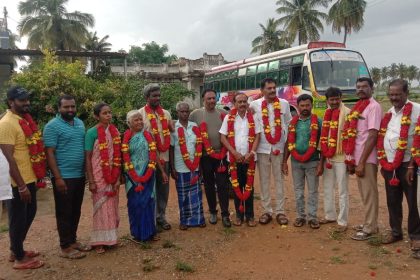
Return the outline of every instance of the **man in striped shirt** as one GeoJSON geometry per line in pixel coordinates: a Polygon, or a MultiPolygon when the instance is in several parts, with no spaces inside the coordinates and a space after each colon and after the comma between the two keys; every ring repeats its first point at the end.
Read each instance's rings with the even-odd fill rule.
{"type": "Polygon", "coordinates": [[[85,186],[84,157],[84,146],[85,128],[83,122],[76,117],[76,103],[74,97],[67,95],[61,95],[58,101],[58,113],[56,117],[48,122],[44,129],[44,139],[47,155],[48,165],[51,171],[55,202],[57,227],[59,235],[61,251],[60,257],[74,259],[84,258],[87,255],[83,252],[92,249],[88,246],[77,242],[77,230],[80,217],[85,186]]]}

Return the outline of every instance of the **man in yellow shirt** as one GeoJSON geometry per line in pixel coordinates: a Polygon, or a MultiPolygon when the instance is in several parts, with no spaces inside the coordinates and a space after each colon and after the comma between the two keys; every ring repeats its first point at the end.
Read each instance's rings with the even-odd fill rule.
{"type": "Polygon", "coordinates": [[[32,269],[41,267],[45,263],[34,258],[40,254],[35,251],[24,251],[23,247],[23,243],[37,211],[36,190],[36,184],[37,178],[33,170],[28,147],[25,136],[19,122],[25,114],[29,113],[29,93],[21,87],[15,86],[8,90],[7,95],[7,103],[10,109],[6,113],[0,121],[0,148],[7,160],[10,167],[10,174],[13,188],[13,199],[7,201],[8,212],[9,216],[9,224],[10,248],[11,252],[10,261],[14,261],[14,269],[32,269]]]}

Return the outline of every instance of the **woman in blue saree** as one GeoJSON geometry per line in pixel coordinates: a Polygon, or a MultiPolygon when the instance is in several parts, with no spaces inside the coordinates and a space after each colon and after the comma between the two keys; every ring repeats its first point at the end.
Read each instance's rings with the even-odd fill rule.
{"type": "MultiPolygon", "coordinates": [[[[149,156],[149,143],[145,135],[143,128],[143,120],[141,115],[136,109],[127,113],[127,123],[130,129],[124,134],[123,149],[124,153],[124,144],[128,144],[128,151],[130,156],[131,168],[135,169],[130,171],[130,163],[127,162],[127,157],[123,155],[124,162],[126,183],[127,203],[130,227],[130,231],[134,241],[140,241],[142,242],[151,240],[155,241],[159,239],[157,235],[155,220],[156,221],[155,209],[156,207],[155,184],[155,173],[152,168],[147,172],[151,162],[149,156]],[[147,179],[139,182],[139,176],[147,179]],[[146,173],[150,173],[148,177],[146,173]]],[[[151,146],[155,144],[150,136],[151,146]]],[[[160,168],[159,163],[156,167],[160,168]]]]}

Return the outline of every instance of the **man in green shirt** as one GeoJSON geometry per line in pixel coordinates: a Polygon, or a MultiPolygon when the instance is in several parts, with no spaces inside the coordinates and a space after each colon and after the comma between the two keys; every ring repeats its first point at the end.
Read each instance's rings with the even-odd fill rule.
{"type": "Polygon", "coordinates": [[[297,103],[299,114],[291,122],[289,128],[289,134],[295,133],[295,137],[289,137],[287,145],[285,145],[285,155],[282,168],[283,173],[287,176],[288,172],[287,159],[291,155],[292,174],[295,194],[297,218],[294,223],[294,227],[302,227],[306,222],[306,217],[308,217],[308,224],[313,229],[318,229],[320,226],[317,216],[318,202],[318,193],[319,177],[322,172],[322,167],[320,164],[320,155],[317,149],[322,125],[322,121],[315,115],[311,114],[313,102],[312,96],[306,94],[302,94],[297,98],[297,103]],[[307,216],[305,210],[305,200],[304,196],[305,182],[305,178],[308,186],[308,203],[307,216]],[[311,139],[312,130],[317,130],[316,139],[311,139]],[[294,143],[291,143],[291,138],[294,138],[294,143]],[[312,124],[312,119],[317,120],[312,124]]]}

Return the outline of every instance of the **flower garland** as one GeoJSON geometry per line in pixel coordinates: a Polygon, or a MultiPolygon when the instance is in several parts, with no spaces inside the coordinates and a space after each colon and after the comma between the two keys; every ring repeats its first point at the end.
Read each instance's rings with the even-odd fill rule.
{"type": "Polygon", "coordinates": [[[152,109],[149,105],[145,105],[145,111],[146,113],[152,129],[152,133],[157,145],[157,149],[161,152],[165,152],[169,149],[170,143],[170,133],[167,119],[161,106],[156,107],[155,112],[157,113],[162,126],[162,133],[164,138],[164,142],[162,145],[162,139],[161,139],[158,127],[157,120],[156,116],[152,109]]]}
{"type": "Polygon", "coordinates": [[[19,120],[19,123],[22,129],[26,139],[26,144],[28,145],[31,164],[37,180],[36,186],[39,188],[45,188],[47,183],[43,180],[46,175],[46,158],[42,136],[41,132],[29,113],[24,114],[22,119],[19,120]]]}
{"type": "Polygon", "coordinates": [[[219,168],[218,166],[217,172],[222,173],[226,171],[226,167],[223,165],[222,160],[226,157],[227,151],[227,149],[223,146],[221,147],[220,152],[216,153],[210,143],[208,134],[207,129],[207,123],[203,121],[200,125],[200,129],[202,138],[202,140],[206,153],[211,157],[220,161],[221,161],[219,168]]]}
{"type": "MultiPolygon", "coordinates": [[[[196,170],[199,166],[200,161],[202,154],[202,142],[203,144],[201,133],[198,127],[194,126],[192,129],[196,137],[194,160],[192,162],[190,159],[189,153],[186,144],[186,140],[184,128],[182,126],[178,128],[178,136],[181,154],[184,162],[188,169],[192,172],[196,171],[196,170]]],[[[196,184],[200,176],[196,175],[195,176],[191,178],[190,183],[192,185],[196,184]]]]}
{"type": "Polygon", "coordinates": [[[367,99],[360,99],[355,105],[348,115],[346,117],[346,121],[344,125],[342,135],[343,139],[342,146],[343,144],[343,149],[346,155],[345,163],[348,165],[355,165],[355,161],[353,157],[353,153],[355,149],[355,144],[357,133],[357,124],[360,116],[369,104],[371,100],[367,99]]]}
{"type": "Polygon", "coordinates": [[[156,168],[157,160],[157,148],[152,136],[149,132],[145,130],[143,134],[148,144],[149,154],[149,162],[146,170],[142,176],[138,175],[131,160],[129,149],[129,143],[133,135],[132,131],[129,129],[124,132],[122,147],[122,154],[124,165],[124,169],[130,177],[137,185],[134,190],[137,192],[140,192],[144,190],[143,184],[149,180],[153,174],[156,168]]]}
{"type": "MultiPolygon", "coordinates": [[[[242,214],[244,211],[243,203],[250,197],[253,188],[255,172],[255,162],[253,156],[250,159],[247,171],[247,179],[244,191],[242,193],[239,187],[239,184],[237,170],[236,161],[233,155],[231,153],[229,157],[230,162],[229,167],[231,177],[231,181],[234,192],[241,202],[239,210],[242,214]]],[[[227,128],[228,135],[227,135],[229,143],[235,150],[235,137],[234,126],[235,120],[237,113],[237,109],[233,108],[228,115],[227,128]]],[[[246,114],[248,122],[248,143],[249,147],[248,150],[251,151],[256,136],[255,129],[255,124],[253,116],[251,112],[247,112],[246,114]]]]}
{"type": "Polygon", "coordinates": [[[328,108],[325,113],[321,131],[320,143],[322,155],[327,159],[326,168],[331,169],[332,165],[329,160],[335,155],[337,147],[338,129],[338,122],[340,113],[340,109],[334,109],[328,108]]]}
{"type": "Polygon", "coordinates": [[[419,117],[416,124],[413,142],[413,146],[411,149],[412,156],[414,159],[418,167],[419,165],[420,167],[420,115],[419,117]]]}
{"type": "Polygon", "coordinates": [[[296,147],[296,126],[300,116],[294,116],[291,121],[289,125],[288,142],[288,149],[295,160],[302,162],[307,162],[311,157],[316,150],[318,133],[318,118],[316,114],[312,114],[310,118],[310,133],[309,146],[306,152],[302,155],[297,152],[296,147]]]}
{"type": "MultiPolygon", "coordinates": [[[[97,125],[98,139],[99,149],[101,161],[101,166],[104,179],[107,184],[114,185],[117,181],[120,175],[121,159],[121,140],[119,132],[115,126],[111,124],[109,124],[108,128],[112,138],[113,151],[112,166],[111,168],[108,149],[108,145],[106,137],[105,127],[102,125],[97,125]]],[[[116,195],[116,191],[106,192],[107,196],[111,197],[116,195]]]]}
{"type": "MultiPolygon", "coordinates": [[[[262,119],[264,130],[265,137],[268,142],[273,145],[274,145],[280,141],[281,137],[281,107],[279,99],[276,97],[274,100],[273,104],[274,112],[274,122],[275,120],[274,129],[275,133],[274,138],[271,134],[271,129],[269,121],[268,110],[268,105],[266,100],[264,99],[262,102],[261,107],[262,119]]],[[[277,149],[276,151],[273,152],[277,152],[277,149]]]]}
{"type": "Polygon", "coordinates": [[[389,182],[391,186],[398,186],[400,181],[396,177],[395,171],[401,164],[403,160],[405,152],[407,148],[409,128],[410,128],[411,120],[410,118],[413,106],[412,102],[408,102],[404,107],[401,122],[400,134],[399,139],[397,143],[397,148],[394,159],[392,163],[388,162],[384,146],[384,139],[387,131],[388,125],[392,117],[392,113],[387,112],[381,122],[380,129],[378,134],[377,145],[377,154],[379,162],[384,170],[394,172],[393,177],[389,182]]]}

